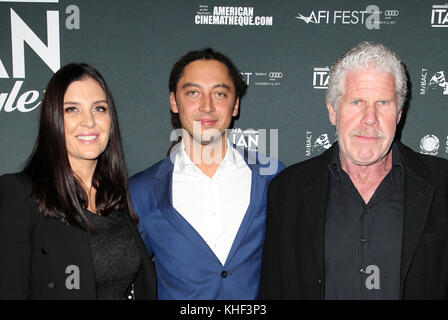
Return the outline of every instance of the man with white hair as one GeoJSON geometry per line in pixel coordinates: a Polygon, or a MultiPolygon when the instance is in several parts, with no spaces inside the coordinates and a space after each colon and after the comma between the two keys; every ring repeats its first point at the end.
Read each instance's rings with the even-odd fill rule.
{"type": "Polygon", "coordinates": [[[400,120],[407,93],[407,79],[404,67],[398,56],[382,44],[362,42],[342,56],[332,67],[326,101],[330,122],[337,128],[338,142],[320,156],[287,168],[271,182],[268,191],[267,222],[259,298],[264,299],[448,299],[448,160],[416,153],[395,139],[396,127],[400,120]]]}

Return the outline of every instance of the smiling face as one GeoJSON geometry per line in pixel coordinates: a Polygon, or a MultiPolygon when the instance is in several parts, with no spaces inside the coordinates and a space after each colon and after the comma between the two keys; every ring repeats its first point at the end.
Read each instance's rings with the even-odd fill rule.
{"type": "Polygon", "coordinates": [[[349,161],[357,165],[369,165],[378,162],[388,154],[395,135],[396,126],[401,116],[401,111],[398,112],[394,76],[386,72],[377,72],[373,65],[368,68],[347,72],[345,79],[345,93],[340,97],[336,112],[331,105],[327,106],[331,123],[336,126],[341,161],[349,161]]]}
{"type": "Polygon", "coordinates": [[[196,60],[186,66],[181,77],[178,82],[176,88],[176,94],[170,92],[170,100],[171,110],[175,113],[179,113],[179,117],[183,128],[187,131],[190,137],[200,144],[205,145],[213,141],[223,135],[230,124],[233,117],[238,114],[238,109],[239,99],[235,99],[235,87],[226,66],[222,63],[215,60],[196,60]]]}
{"type": "Polygon", "coordinates": [[[72,167],[94,162],[95,163],[100,154],[105,150],[109,140],[111,125],[111,121],[109,107],[105,93],[98,82],[90,77],[86,79],[72,82],[67,89],[64,96],[64,117],[65,139],[69,160],[72,167]]]}

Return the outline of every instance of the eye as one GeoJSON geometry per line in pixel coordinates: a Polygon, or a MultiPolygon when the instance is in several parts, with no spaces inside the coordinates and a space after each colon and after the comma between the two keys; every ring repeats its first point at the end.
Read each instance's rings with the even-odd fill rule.
{"type": "Polygon", "coordinates": [[[361,102],[360,100],[356,100],[352,101],[352,104],[356,106],[358,106],[362,103],[361,102]]]}
{"type": "Polygon", "coordinates": [[[386,100],[381,100],[377,102],[379,103],[377,104],[384,106],[388,104],[388,101],[386,100]]]}
{"type": "Polygon", "coordinates": [[[94,109],[95,112],[104,113],[108,111],[108,107],[106,106],[95,106],[94,109]]]}
{"type": "Polygon", "coordinates": [[[194,90],[188,90],[186,93],[187,96],[189,96],[193,97],[198,95],[198,91],[194,90]]]}
{"type": "Polygon", "coordinates": [[[217,98],[225,98],[227,97],[227,93],[225,92],[216,92],[216,94],[215,94],[217,98]]]}
{"type": "Polygon", "coordinates": [[[69,107],[65,107],[64,110],[66,113],[72,113],[77,111],[77,108],[74,106],[67,106],[69,107]]]}

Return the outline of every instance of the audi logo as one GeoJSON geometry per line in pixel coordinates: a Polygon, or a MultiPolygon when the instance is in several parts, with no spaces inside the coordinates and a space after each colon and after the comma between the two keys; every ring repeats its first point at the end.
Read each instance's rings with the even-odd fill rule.
{"type": "Polygon", "coordinates": [[[397,10],[387,10],[384,12],[385,16],[392,17],[398,16],[399,15],[399,11],[397,10]]]}
{"type": "Polygon", "coordinates": [[[283,73],[281,72],[270,72],[269,75],[270,78],[281,78],[283,77],[283,73]]]}

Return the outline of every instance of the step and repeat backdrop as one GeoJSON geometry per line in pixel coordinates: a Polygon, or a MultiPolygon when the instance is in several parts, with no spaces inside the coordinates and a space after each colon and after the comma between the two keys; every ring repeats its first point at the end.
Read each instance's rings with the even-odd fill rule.
{"type": "Polygon", "coordinates": [[[188,51],[210,47],[229,56],[238,67],[249,88],[241,104],[240,116],[235,122],[230,137],[237,145],[253,150],[259,149],[277,157],[288,165],[316,156],[328,148],[336,139],[335,130],[329,123],[325,102],[329,68],[336,59],[347,50],[364,40],[382,42],[398,54],[404,62],[410,79],[410,97],[400,134],[400,140],[416,151],[448,159],[448,3],[444,0],[350,0],[342,1],[320,0],[281,1],[261,0],[181,0],[139,0],[127,1],[94,0],[12,1],[0,0],[0,174],[19,171],[31,152],[36,138],[40,107],[44,89],[50,77],[62,66],[70,62],[87,62],[99,70],[110,86],[116,102],[129,174],[133,174],[153,164],[165,156],[170,145],[171,130],[169,104],[168,79],[172,64],[188,51]]]}

